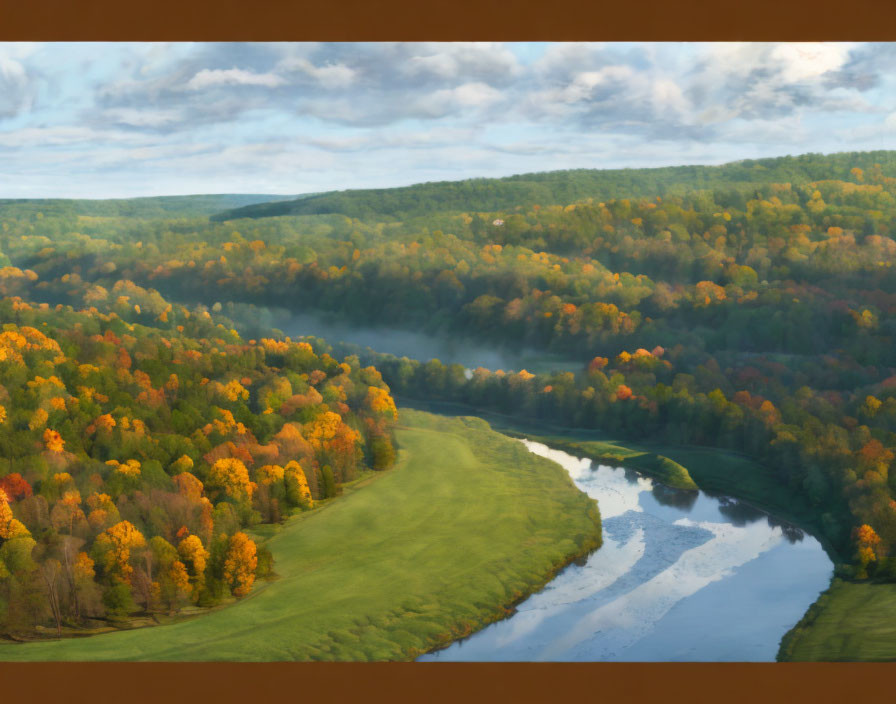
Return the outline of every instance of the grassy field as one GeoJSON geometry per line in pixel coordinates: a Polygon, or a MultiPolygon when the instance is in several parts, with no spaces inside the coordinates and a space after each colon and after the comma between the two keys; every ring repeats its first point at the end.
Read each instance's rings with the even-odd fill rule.
{"type": "Polygon", "coordinates": [[[292,519],[268,541],[279,579],[259,586],[240,603],[179,623],[69,640],[0,645],[0,660],[255,660],[405,660],[469,633],[506,614],[509,606],[545,583],[562,566],[595,548],[600,542],[600,523],[595,503],[577,490],[560,466],[531,454],[519,443],[490,430],[484,420],[473,418],[446,418],[402,408],[398,438],[401,448],[397,467],[359,483],[340,498],[292,519]]]}
{"type": "Polygon", "coordinates": [[[896,584],[853,583],[835,579],[830,587],[810,609],[801,621],[784,637],[778,656],[780,660],[801,661],[896,661],[896,584]]]}
{"type": "Polygon", "coordinates": [[[785,485],[772,469],[740,453],[714,448],[694,446],[675,446],[636,442],[617,438],[599,430],[555,426],[489,412],[481,412],[459,403],[402,399],[403,403],[422,409],[448,415],[473,413],[487,420],[495,429],[513,436],[522,436],[574,453],[577,448],[582,454],[608,464],[630,467],[669,485],[685,488],[698,488],[705,491],[737,498],[802,528],[817,537],[835,564],[845,560],[826,536],[818,511],[807,502],[804,496],[785,485]]]}

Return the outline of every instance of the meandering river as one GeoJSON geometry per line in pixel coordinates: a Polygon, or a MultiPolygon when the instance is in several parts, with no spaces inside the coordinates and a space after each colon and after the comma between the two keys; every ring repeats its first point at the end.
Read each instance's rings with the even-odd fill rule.
{"type": "MultiPolygon", "coordinates": [[[[523,441],[530,451],[556,461],[566,469],[578,488],[598,502],[603,524],[603,546],[582,565],[572,565],[518,607],[516,613],[443,650],[423,656],[420,660],[459,661],[774,661],[781,637],[796,623],[829,583],[834,567],[816,538],[733,499],[671,489],[631,470],[602,466],[532,441],[523,441]]],[[[522,350],[503,350],[468,341],[458,341],[419,332],[333,323],[326,315],[311,313],[293,317],[283,328],[289,335],[317,335],[331,342],[343,341],[425,361],[437,356],[442,362],[495,369],[543,371],[580,368],[582,363],[522,350]]]]}
{"type": "Polygon", "coordinates": [[[571,565],[540,591],[518,606],[516,613],[443,650],[420,657],[421,661],[773,661],[782,636],[796,623],[830,582],[833,566],[817,539],[736,500],[671,489],[631,470],[602,466],[526,439],[527,449],[562,464],[578,487],[598,502],[603,524],[603,546],[582,565],[571,565]]]}

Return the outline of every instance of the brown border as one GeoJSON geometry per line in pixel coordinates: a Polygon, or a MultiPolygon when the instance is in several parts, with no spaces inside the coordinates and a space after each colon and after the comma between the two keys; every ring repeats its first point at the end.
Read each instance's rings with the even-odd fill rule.
{"type": "Polygon", "coordinates": [[[413,702],[423,704],[465,704],[470,701],[498,704],[518,702],[605,702],[615,704],[631,702],[688,702],[694,704],[754,704],[765,701],[833,703],[875,701],[880,694],[890,696],[894,668],[886,664],[854,663],[730,664],[544,663],[474,664],[450,663],[275,663],[247,664],[196,663],[167,664],[24,663],[0,665],[3,701],[36,703],[61,700],[69,704],[90,704],[109,699],[126,702],[254,702],[413,702]]]}
{"type": "MultiPolygon", "coordinates": [[[[0,0],[0,40],[89,41],[206,40],[332,40],[621,40],[644,41],[749,40],[896,40],[893,0],[618,0],[611,2],[596,0],[320,0],[299,2],[284,0],[155,0],[139,3],[116,0],[0,0]]],[[[783,701],[843,702],[889,696],[896,666],[860,664],[390,664],[324,664],[288,663],[254,664],[154,664],[0,663],[0,696],[3,702],[41,702],[61,699],[72,704],[93,704],[110,696],[126,702],[273,702],[277,701],[350,702],[549,702],[567,699],[610,702],[646,701],[726,704],[783,701]]]]}
{"type": "Polygon", "coordinates": [[[845,40],[892,40],[896,38],[893,0],[667,0],[165,0],[130,2],[119,0],[0,0],[0,40],[90,41],[209,40],[299,41],[396,40],[602,40],[648,41],[749,40],[754,41],[845,40]]]}

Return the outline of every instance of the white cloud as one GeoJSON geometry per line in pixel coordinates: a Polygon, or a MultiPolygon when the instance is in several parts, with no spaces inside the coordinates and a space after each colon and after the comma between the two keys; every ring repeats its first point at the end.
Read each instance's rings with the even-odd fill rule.
{"type": "Polygon", "coordinates": [[[568,103],[579,102],[590,98],[595,88],[612,84],[614,82],[621,82],[641,79],[631,67],[623,65],[611,65],[596,71],[588,71],[575,74],[572,80],[563,90],[553,93],[555,99],[568,103]]]}
{"type": "Polygon", "coordinates": [[[770,60],[779,64],[779,74],[782,81],[789,83],[815,79],[828,72],[841,68],[847,61],[850,52],[856,44],[815,42],[813,43],[783,43],[775,45],[770,54],[770,60]]]}
{"type": "Polygon", "coordinates": [[[37,42],[0,42],[0,58],[6,58],[18,60],[26,59],[30,57],[45,45],[37,42]]]}
{"type": "Polygon", "coordinates": [[[520,74],[522,68],[513,52],[505,45],[498,43],[475,42],[429,43],[411,45],[406,45],[411,55],[401,64],[401,71],[408,76],[417,76],[434,78],[446,81],[460,81],[474,79],[489,82],[501,82],[520,74]]]}
{"type": "Polygon", "coordinates": [[[203,90],[211,87],[222,86],[235,86],[246,85],[263,86],[272,88],[282,85],[287,82],[282,77],[272,73],[259,74],[237,68],[225,69],[204,69],[195,74],[185,86],[188,90],[203,90]]]}
{"type": "Polygon", "coordinates": [[[294,57],[289,57],[278,64],[277,70],[291,72],[300,72],[314,79],[325,87],[344,88],[350,86],[357,79],[357,71],[343,64],[326,64],[322,66],[316,66],[306,58],[294,57]]]}
{"type": "Polygon", "coordinates": [[[692,107],[679,86],[675,81],[667,78],[660,78],[653,82],[651,86],[652,94],[652,101],[656,110],[661,113],[668,111],[675,112],[682,116],[690,112],[692,107]]]}
{"type": "Polygon", "coordinates": [[[32,95],[29,77],[23,64],[19,61],[9,56],[0,55],[0,118],[13,116],[22,111],[30,108],[32,101],[32,95]]]}
{"type": "Polygon", "coordinates": [[[481,107],[489,105],[501,99],[501,92],[482,82],[474,83],[466,83],[453,89],[436,93],[436,99],[444,99],[454,102],[463,107],[481,107]]]}
{"type": "Polygon", "coordinates": [[[146,108],[139,109],[133,108],[113,108],[104,112],[106,116],[112,123],[136,127],[157,127],[174,124],[183,119],[183,114],[178,110],[173,109],[161,110],[146,108]]]}
{"type": "Polygon", "coordinates": [[[28,127],[4,132],[0,132],[0,146],[20,149],[63,146],[84,145],[122,141],[123,136],[115,133],[100,131],[87,127],[75,125],[62,125],[50,127],[28,127]]]}
{"type": "Polygon", "coordinates": [[[424,117],[439,118],[454,114],[461,114],[467,111],[473,111],[490,106],[500,100],[502,96],[501,92],[484,83],[468,83],[449,89],[442,89],[430,94],[419,97],[411,103],[412,113],[424,117]]]}

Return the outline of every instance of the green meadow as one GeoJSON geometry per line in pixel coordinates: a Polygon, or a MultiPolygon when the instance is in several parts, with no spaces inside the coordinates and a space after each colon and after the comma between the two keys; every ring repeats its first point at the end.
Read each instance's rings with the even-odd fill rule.
{"type": "Polygon", "coordinates": [[[845,560],[825,533],[825,527],[817,509],[811,505],[801,493],[787,486],[774,469],[735,451],[690,445],[669,445],[641,442],[618,438],[599,430],[558,426],[476,409],[465,404],[401,398],[402,403],[417,408],[448,415],[470,413],[487,420],[493,428],[509,436],[528,438],[581,457],[587,457],[601,463],[632,468],[669,486],[731,496],[796,525],[817,537],[835,563],[845,560]]]}
{"type": "Polygon", "coordinates": [[[779,660],[800,661],[896,661],[896,585],[880,583],[856,583],[835,579],[830,587],[810,609],[801,621],[784,638],[778,656],[779,660]]]}
{"type": "Polygon", "coordinates": [[[600,521],[595,503],[576,489],[562,467],[528,452],[521,444],[493,431],[479,418],[447,418],[402,408],[397,436],[401,450],[396,468],[349,485],[344,495],[288,520],[266,543],[275,558],[276,579],[259,584],[242,602],[178,623],[73,639],[0,645],[0,660],[148,660],[153,661],[406,660],[468,634],[509,613],[515,603],[547,582],[560,568],[600,545],[600,521]]]}

